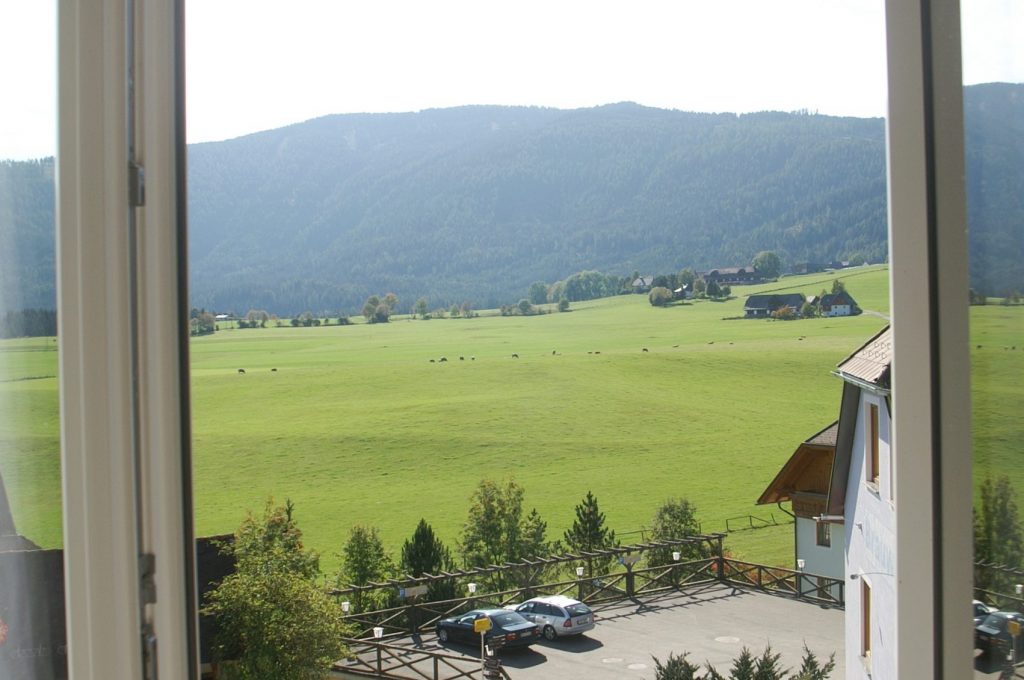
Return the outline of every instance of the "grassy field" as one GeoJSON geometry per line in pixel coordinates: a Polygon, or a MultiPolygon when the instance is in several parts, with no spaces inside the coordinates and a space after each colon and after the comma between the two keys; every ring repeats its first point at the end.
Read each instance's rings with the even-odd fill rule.
{"type": "MultiPolygon", "coordinates": [[[[453,545],[466,518],[469,497],[480,478],[515,479],[525,487],[527,508],[536,506],[557,537],[571,524],[574,507],[588,490],[595,492],[611,526],[630,541],[665,498],[682,496],[696,503],[705,531],[725,530],[727,519],[750,515],[787,520],[777,507],[756,507],[753,502],[799,443],[836,417],[841,389],[830,370],[885,323],[879,316],[782,322],[737,319],[747,294],[772,290],[814,293],[831,286],[832,275],[818,274],[736,289],[737,299],[653,309],[641,295],[574,304],[571,313],[539,316],[413,321],[339,327],[227,330],[192,341],[196,516],[199,535],[233,531],[248,509],[258,509],[268,497],[292,499],[309,543],[320,551],[331,570],[351,525],[374,524],[395,551],[423,516],[453,545]]],[[[0,344],[0,405],[15,417],[0,421],[0,464],[22,533],[47,546],[60,544],[59,463],[54,340],[33,338],[0,344]]],[[[1018,483],[1021,396],[1016,377],[1024,366],[1024,347],[1018,346],[1024,309],[993,306],[971,309],[974,353],[977,468],[1010,472],[1018,483]]],[[[726,543],[734,553],[762,563],[792,563],[792,526],[733,532],[726,543]]],[[[885,313],[888,308],[887,270],[877,267],[844,272],[842,279],[863,308],[885,313]]]]}
{"type": "MultiPolygon", "coordinates": [[[[654,309],[639,295],[575,304],[571,313],[537,316],[394,322],[390,324],[224,331],[192,342],[196,517],[199,534],[230,532],[248,509],[259,507],[267,497],[293,499],[310,544],[322,551],[326,566],[333,567],[349,528],[356,523],[375,524],[395,550],[423,516],[452,544],[466,518],[469,497],[480,478],[514,478],[526,488],[526,506],[538,508],[556,537],[571,524],[574,506],[589,489],[597,495],[610,524],[622,534],[642,528],[664,498],[683,495],[696,503],[706,531],[725,529],[725,519],[752,514],[786,520],[778,508],[758,508],[752,503],[799,442],[835,417],[840,389],[829,370],[884,323],[876,317],[779,322],[724,319],[741,315],[744,296],[764,290],[816,292],[831,285],[831,276],[815,275],[737,289],[738,299],[654,309]]],[[[60,544],[59,463],[54,344],[52,338],[4,342],[0,358],[0,398],[13,417],[2,422],[0,461],[21,531],[43,545],[60,544]]],[[[791,526],[734,533],[728,543],[734,552],[762,562],[791,562],[791,526]]],[[[847,286],[866,309],[887,309],[885,269],[846,272],[847,286]]]]}

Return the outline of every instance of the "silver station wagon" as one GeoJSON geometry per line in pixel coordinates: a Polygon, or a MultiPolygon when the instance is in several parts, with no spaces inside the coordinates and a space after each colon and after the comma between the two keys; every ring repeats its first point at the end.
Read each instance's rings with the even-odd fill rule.
{"type": "Polygon", "coordinates": [[[560,636],[576,635],[593,629],[595,625],[595,618],[591,609],[580,601],[560,595],[533,598],[520,604],[509,607],[537,625],[546,639],[553,640],[560,636]]]}

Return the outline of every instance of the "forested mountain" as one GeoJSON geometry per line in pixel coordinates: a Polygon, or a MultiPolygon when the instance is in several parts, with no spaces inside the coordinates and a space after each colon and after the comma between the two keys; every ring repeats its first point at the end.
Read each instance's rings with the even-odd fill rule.
{"type": "Polygon", "coordinates": [[[554,281],[586,268],[624,275],[745,264],[761,249],[779,250],[789,262],[853,256],[882,261],[886,253],[883,121],[772,113],[741,116],[685,113],[617,104],[571,111],[531,108],[472,107],[399,114],[333,116],[221,143],[199,145],[190,149],[190,213],[194,304],[216,309],[260,307],[285,311],[358,308],[369,293],[395,292],[405,306],[426,295],[432,308],[470,300],[477,307],[492,307],[522,298],[532,281],[554,281]]]}
{"type": "Polygon", "coordinates": [[[985,84],[965,88],[965,119],[970,271],[972,286],[986,295],[1002,295],[1011,290],[1024,292],[1024,85],[985,84]]]}
{"type": "MultiPolygon", "coordinates": [[[[397,293],[402,311],[423,295],[434,308],[470,300],[477,309],[517,301],[535,280],[553,282],[580,270],[593,269],[624,276],[747,264],[759,250],[776,250],[787,264],[845,259],[880,261],[886,257],[884,121],[799,114],[699,114],[655,109],[624,103],[574,111],[523,107],[469,107],[398,114],[335,115],[232,140],[189,147],[190,249],[193,305],[219,310],[266,309],[284,316],[306,310],[358,313],[368,294],[397,293]]],[[[972,283],[990,294],[1024,286],[1024,85],[990,84],[965,88],[972,283]]],[[[52,163],[0,163],[0,245],[5,253],[0,281],[6,292],[17,279],[21,297],[1,296],[8,307],[43,307],[52,302],[52,163]]]]}

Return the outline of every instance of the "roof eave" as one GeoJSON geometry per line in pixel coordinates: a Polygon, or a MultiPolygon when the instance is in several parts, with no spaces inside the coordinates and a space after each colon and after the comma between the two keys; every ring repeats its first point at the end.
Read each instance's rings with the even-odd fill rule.
{"type": "Polygon", "coordinates": [[[831,372],[833,375],[868,392],[877,396],[886,397],[891,394],[891,388],[877,384],[837,369],[831,372]]]}

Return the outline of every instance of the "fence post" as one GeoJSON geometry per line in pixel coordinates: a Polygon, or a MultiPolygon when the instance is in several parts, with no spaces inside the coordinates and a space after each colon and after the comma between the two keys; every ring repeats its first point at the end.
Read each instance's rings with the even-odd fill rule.
{"type": "Polygon", "coordinates": [[[721,583],[726,581],[725,570],[725,563],[723,541],[723,535],[719,534],[717,537],[717,569],[718,579],[721,583]]]}

